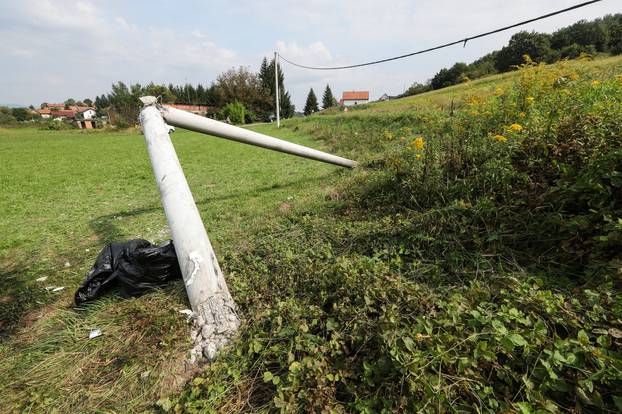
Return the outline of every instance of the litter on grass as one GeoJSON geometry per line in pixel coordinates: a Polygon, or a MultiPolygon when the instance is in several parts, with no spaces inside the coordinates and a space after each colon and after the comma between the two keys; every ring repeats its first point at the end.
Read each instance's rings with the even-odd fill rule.
{"type": "Polygon", "coordinates": [[[138,296],[150,290],[163,287],[171,280],[181,278],[181,273],[172,240],[159,245],[154,245],[147,240],[137,239],[125,242],[115,243],[110,243],[101,251],[83,283],[75,293],[75,303],[79,305],[96,299],[111,290],[117,290],[123,297],[138,296]]]}
{"type": "Polygon", "coordinates": [[[94,329],[90,331],[88,339],[93,339],[97,337],[102,335],[102,333],[100,329],[94,329]]]}

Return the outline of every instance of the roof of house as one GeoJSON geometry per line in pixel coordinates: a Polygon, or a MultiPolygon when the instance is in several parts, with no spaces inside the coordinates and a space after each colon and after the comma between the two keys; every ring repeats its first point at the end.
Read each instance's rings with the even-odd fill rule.
{"type": "Polygon", "coordinates": [[[92,110],[95,111],[95,108],[89,107],[78,107],[77,111],[78,113],[82,113],[88,110],[92,110]]]}
{"type": "Polygon", "coordinates": [[[40,114],[50,114],[51,112],[52,111],[48,108],[44,108],[40,109],[35,109],[36,112],[40,114]]]}
{"type": "Polygon", "coordinates": [[[368,100],[369,98],[369,92],[367,91],[347,91],[342,93],[342,100],[368,100]]]}
{"type": "Polygon", "coordinates": [[[69,110],[60,110],[58,111],[51,111],[51,115],[54,116],[60,116],[71,117],[75,117],[75,111],[69,110]]]}

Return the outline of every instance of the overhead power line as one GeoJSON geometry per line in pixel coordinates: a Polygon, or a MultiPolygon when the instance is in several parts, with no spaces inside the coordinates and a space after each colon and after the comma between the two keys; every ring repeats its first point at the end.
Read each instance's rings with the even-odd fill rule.
{"type": "Polygon", "coordinates": [[[355,68],[388,62],[426,53],[456,45],[462,44],[466,47],[467,42],[473,40],[481,38],[505,31],[554,16],[578,9],[601,1],[603,0],[592,0],[550,13],[524,21],[484,33],[430,48],[398,56],[369,62],[345,66],[325,67],[316,67],[299,64],[289,60],[279,54],[280,59],[294,66],[306,69],[317,70],[335,70],[355,68]]]}

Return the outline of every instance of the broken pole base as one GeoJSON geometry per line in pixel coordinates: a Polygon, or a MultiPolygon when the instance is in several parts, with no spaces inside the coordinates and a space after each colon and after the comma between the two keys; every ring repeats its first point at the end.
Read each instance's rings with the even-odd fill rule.
{"type": "Polygon", "coordinates": [[[214,360],[219,350],[230,342],[239,328],[240,322],[235,311],[234,303],[230,296],[218,295],[214,295],[205,302],[199,305],[198,312],[193,314],[193,328],[192,337],[194,345],[191,351],[191,362],[204,358],[209,362],[214,360]]]}

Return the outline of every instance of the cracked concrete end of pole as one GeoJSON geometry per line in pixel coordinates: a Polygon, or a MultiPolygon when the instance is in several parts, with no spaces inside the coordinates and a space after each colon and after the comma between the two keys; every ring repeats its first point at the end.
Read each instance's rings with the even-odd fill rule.
{"type": "Polygon", "coordinates": [[[156,181],[160,192],[162,204],[169,224],[185,286],[193,313],[193,348],[191,352],[191,362],[196,362],[204,357],[209,361],[213,360],[219,350],[229,342],[238,330],[240,322],[235,310],[235,305],[227,287],[226,283],[180,164],[169,136],[170,129],[161,114],[155,97],[141,97],[144,106],[139,117],[156,181]]]}

